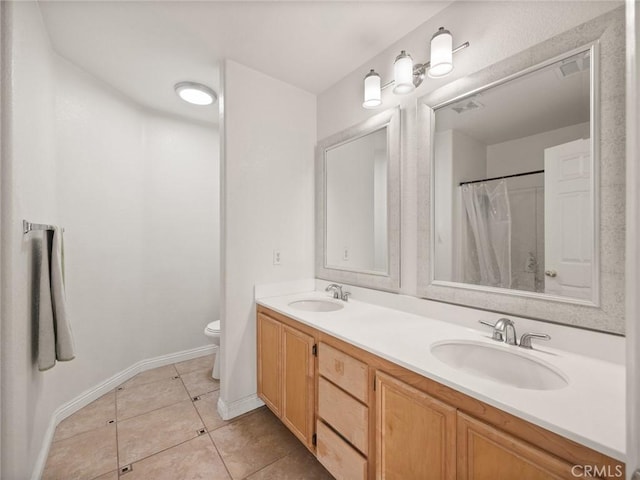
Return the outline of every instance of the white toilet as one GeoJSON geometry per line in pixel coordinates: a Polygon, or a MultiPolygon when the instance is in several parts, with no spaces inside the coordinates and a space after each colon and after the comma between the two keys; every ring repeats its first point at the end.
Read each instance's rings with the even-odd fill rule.
{"type": "Polygon", "coordinates": [[[220,337],[221,333],[220,326],[220,319],[212,322],[207,325],[204,331],[205,335],[210,338],[210,339],[217,347],[214,359],[212,371],[212,378],[219,381],[219,363],[218,361],[220,345],[220,337]]]}

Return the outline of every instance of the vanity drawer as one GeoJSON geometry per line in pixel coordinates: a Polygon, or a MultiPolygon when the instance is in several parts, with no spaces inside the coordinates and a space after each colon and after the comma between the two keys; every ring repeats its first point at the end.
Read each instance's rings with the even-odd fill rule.
{"type": "Polygon", "coordinates": [[[338,480],[365,480],[367,477],[367,460],[345,441],[321,421],[317,420],[317,448],[316,453],[318,459],[327,470],[338,480]]]}
{"type": "Polygon", "coordinates": [[[368,407],[367,407],[340,389],[324,378],[319,377],[318,410],[319,416],[330,425],[354,446],[367,456],[368,444],[368,407]]]}
{"type": "Polygon", "coordinates": [[[320,342],[319,349],[319,374],[330,380],[344,390],[363,402],[368,404],[368,368],[366,364],[324,343],[320,342]]]}

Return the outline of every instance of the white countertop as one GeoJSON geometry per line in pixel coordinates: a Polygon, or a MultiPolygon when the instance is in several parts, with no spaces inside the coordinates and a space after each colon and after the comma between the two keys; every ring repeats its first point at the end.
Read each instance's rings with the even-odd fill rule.
{"type": "Polygon", "coordinates": [[[546,347],[537,343],[532,351],[506,346],[518,353],[530,355],[557,368],[569,378],[569,386],[556,390],[534,390],[517,388],[473,375],[449,366],[432,355],[429,349],[433,343],[449,340],[480,341],[495,346],[486,331],[481,331],[442,321],[354,300],[343,302],[344,308],[333,312],[311,312],[298,310],[289,306],[290,302],[306,299],[328,299],[327,293],[314,291],[305,293],[256,299],[257,303],[280,313],[470,396],[621,461],[625,462],[625,368],[621,365],[546,347]]]}

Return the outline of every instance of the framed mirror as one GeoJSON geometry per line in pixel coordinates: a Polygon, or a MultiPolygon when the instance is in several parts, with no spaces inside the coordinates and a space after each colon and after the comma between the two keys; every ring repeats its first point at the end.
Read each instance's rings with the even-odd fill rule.
{"type": "Polygon", "coordinates": [[[597,103],[596,76],[597,45],[590,45],[458,97],[434,107],[433,142],[433,176],[432,283],[485,290],[508,289],[520,296],[536,296],[597,306],[599,299],[598,224],[597,211],[598,185],[595,180],[599,163],[596,141],[597,124],[594,107],[597,103]]]}
{"type": "Polygon", "coordinates": [[[316,154],[316,196],[319,213],[316,218],[317,243],[316,270],[319,278],[356,285],[392,291],[399,289],[399,148],[400,138],[398,109],[393,109],[375,116],[363,123],[324,140],[318,144],[316,154]]]}
{"type": "Polygon", "coordinates": [[[417,293],[420,297],[616,334],[624,334],[625,169],[624,88],[624,11],[618,9],[433,91],[418,100],[418,218],[417,293]]]}

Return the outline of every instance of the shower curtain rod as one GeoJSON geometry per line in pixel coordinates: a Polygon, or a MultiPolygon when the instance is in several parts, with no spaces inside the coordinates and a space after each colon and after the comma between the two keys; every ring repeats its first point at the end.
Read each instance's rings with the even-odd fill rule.
{"type": "Polygon", "coordinates": [[[460,182],[459,186],[490,181],[503,179],[523,176],[544,173],[544,169],[539,170],[521,173],[503,176],[496,177],[470,181],[460,182]]]}
{"type": "MultiPolygon", "coordinates": [[[[23,234],[26,234],[34,230],[54,230],[55,226],[51,225],[43,224],[39,224],[28,222],[27,220],[23,220],[23,234]]],[[[60,229],[64,232],[64,228],[60,229]]]]}

